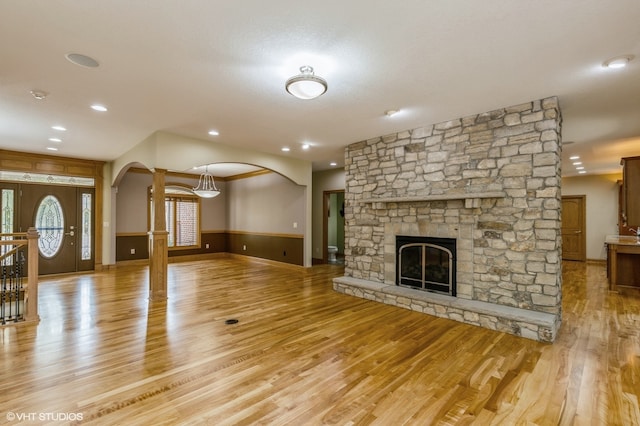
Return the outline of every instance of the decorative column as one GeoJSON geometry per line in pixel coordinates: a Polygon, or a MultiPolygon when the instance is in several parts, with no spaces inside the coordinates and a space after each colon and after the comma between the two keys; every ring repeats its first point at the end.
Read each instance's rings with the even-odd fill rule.
{"type": "Polygon", "coordinates": [[[162,169],[154,169],[153,174],[152,197],[152,207],[151,230],[149,233],[149,301],[163,301],[167,299],[167,281],[168,259],[168,231],[166,230],[165,207],[165,178],[166,170],[162,169]]]}

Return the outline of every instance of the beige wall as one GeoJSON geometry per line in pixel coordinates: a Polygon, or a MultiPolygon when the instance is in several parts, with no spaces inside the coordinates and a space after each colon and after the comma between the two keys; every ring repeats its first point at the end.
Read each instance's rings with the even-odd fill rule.
{"type": "MultiPolygon", "coordinates": [[[[119,183],[116,198],[116,233],[142,233],[147,232],[147,191],[152,183],[152,174],[128,172],[123,177],[119,183]]],[[[228,194],[225,182],[216,180],[216,186],[222,191],[218,197],[211,199],[201,199],[201,230],[206,231],[214,231],[225,230],[227,222],[225,205],[228,194]]],[[[197,179],[167,176],[165,184],[178,183],[185,184],[192,187],[197,185],[197,179]]]]}
{"type": "MultiPolygon", "coordinates": [[[[202,231],[213,231],[226,230],[280,234],[302,234],[304,229],[304,188],[275,173],[269,173],[244,179],[226,181],[216,180],[216,186],[222,191],[218,197],[211,199],[201,199],[202,213],[202,231]],[[294,221],[298,224],[298,228],[293,228],[294,221]]],[[[117,196],[116,233],[134,233],[147,232],[147,191],[152,182],[151,174],[127,172],[118,186],[117,196]]],[[[197,184],[197,180],[167,176],[166,184],[181,183],[193,186],[197,184]]]]}
{"type": "MultiPolygon", "coordinates": [[[[259,166],[279,173],[302,187],[305,200],[303,211],[304,216],[298,222],[298,228],[304,239],[304,266],[311,266],[311,197],[312,167],[310,161],[295,159],[289,157],[269,154],[239,148],[209,141],[186,137],[163,132],[156,132],[111,163],[111,175],[109,181],[114,185],[118,185],[126,170],[131,166],[183,171],[189,170],[195,166],[211,163],[237,162],[259,166]]],[[[115,235],[115,228],[105,228],[105,232],[115,235]]],[[[111,253],[115,253],[115,246],[104,248],[111,253]]],[[[286,228],[291,232],[293,221],[287,220],[291,225],[286,228]]]]}
{"type": "Polygon", "coordinates": [[[243,231],[257,233],[284,234],[292,234],[303,235],[306,223],[305,217],[305,204],[306,196],[305,187],[298,185],[276,173],[267,173],[243,179],[228,181],[226,186],[228,194],[227,203],[227,213],[228,221],[226,229],[232,231],[243,231]]]}
{"type": "Polygon", "coordinates": [[[606,251],[604,245],[606,235],[618,233],[617,215],[618,211],[618,187],[616,182],[622,179],[622,174],[613,174],[562,178],[562,195],[586,195],[586,226],[587,240],[586,254],[588,259],[606,259],[606,251]]]}
{"type": "Polygon", "coordinates": [[[148,231],[147,224],[147,190],[152,182],[152,176],[148,174],[134,173],[128,172],[123,177],[118,186],[116,196],[116,221],[115,225],[116,233],[120,234],[125,233],[140,233],[148,231]]]}

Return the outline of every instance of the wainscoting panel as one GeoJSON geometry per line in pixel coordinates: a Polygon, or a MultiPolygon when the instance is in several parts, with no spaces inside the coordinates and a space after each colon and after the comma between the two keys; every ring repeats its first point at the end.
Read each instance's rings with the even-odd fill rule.
{"type": "MultiPolygon", "coordinates": [[[[212,231],[214,232],[202,232],[201,237],[201,248],[169,250],[169,258],[175,257],[224,252],[255,257],[303,266],[303,258],[304,240],[302,235],[263,234],[236,232],[212,231]]],[[[148,259],[148,235],[144,233],[116,234],[116,261],[123,261],[148,259]]]]}
{"type": "Polygon", "coordinates": [[[303,266],[303,253],[304,239],[302,235],[262,234],[238,232],[228,232],[228,252],[243,255],[262,258],[297,265],[303,266]]]}
{"type": "Polygon", "coordinates": [[[129,233],[125,234],[116,234],[116,261],[122,261],[146,259],[149,259],[148,242],[148,237],[147,233],[129,233]]]}
{"type": "Polygon", "coordinates": [[[226,233],[223,231],[208,232],[206,231],[201,233],[201,244],[200,248],[186,249],[179,249],[169,250],[169,258],[181,256],[214,253],[227,252],[227,242],[226,233]],[[208,243],[209,247],[206,247],[208,243]]]}

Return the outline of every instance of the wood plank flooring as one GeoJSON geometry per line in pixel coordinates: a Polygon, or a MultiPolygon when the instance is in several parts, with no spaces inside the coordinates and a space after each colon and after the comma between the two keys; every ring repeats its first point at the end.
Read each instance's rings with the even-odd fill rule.
{"type": "Polygon", "coordinates": [[[340,266],[321,265],[305,270],[248,259],[224,258],[208,261],[169,264],[169,300],[165,303],[148,303],[148,269],[144,266],[121,266],[106,272],[44,278],[40,284],[40,325],[0,328],[0,424],[195,425],[482,425],[640,425],[640,295],[636,292],[608,293],[604,265],[564,262],[563,321],[556,344],[541,343],[332,292],[331,278],[344,274],[340,266]],[[238,324],[226,324],[227,319],[238,319],[238,324]]]}

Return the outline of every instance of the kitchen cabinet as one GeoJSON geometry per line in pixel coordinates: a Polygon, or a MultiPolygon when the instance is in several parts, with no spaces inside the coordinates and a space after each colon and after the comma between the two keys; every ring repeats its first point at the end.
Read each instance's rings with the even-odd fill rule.
{"type": "Polygon", "coordinates": [[[623,178],[621,196],[621,203],[622,210],[621,214],[622,218],[622,226],[636,228],[640,225],[640,156],[632,157],[622,158],[621,163],[623,167],[623,178]]]}
{"type": "Polygon", "coordinates": [[[640,290],[640,238],[633,236],[616,236],[607,236],[605,242],[607,246],[607,273],[609,280],[609,289],[612,291],[617,291],[619,286],[636,288],[640,290]]]}

